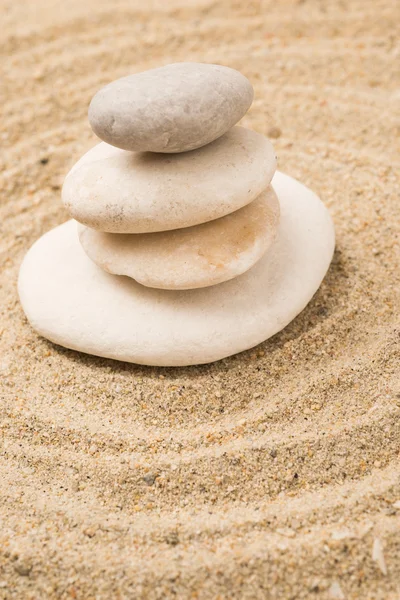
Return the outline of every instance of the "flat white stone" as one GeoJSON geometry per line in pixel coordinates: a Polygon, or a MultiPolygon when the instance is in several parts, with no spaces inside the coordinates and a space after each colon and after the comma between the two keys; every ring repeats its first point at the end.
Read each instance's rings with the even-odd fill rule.
{"type": "Polygon", "coordinates": [[[94,132],[103,140],[112,145],[127,150],[173,153],[191,150],[198,148],[216,139],[227,131],[245,115],[253,100],[253,89],[248,79],[236,70],[221,65],[198,63],[175,63],[119,79],[102,88],[92,99],[89,109],[89,121],[94,132]]]}
{"type": "Polygon", "coordinates": [[[97,145],[83,156],[70,171],[65,180],[62,192],[62,199],[71,216],[86,226],[102,231],[117,233],[143,233],[169,230],[197,225],[226,215],[250,203],[269,185],[276,168],[275,152],[269,140],[259,133],[240,127],[234,127],[222,137],[212,143],[197,150],[181,154],[162,154],[127,152],[104,143],[97,145]]]}
{"type": "Polygon", "coordinates": [[[87,353],[135,363],[164,366],[192,365],[211,362],[250,348],[277,333],[302,311],[317,290],[329,266],[334,250],[334,228],[327,209],[313,192],[287,175],[277,173],[272,183],[280,202],[281,214],[278,236],[270,249],[254,267],[241,276],[219,285],[195,290],[179,291],[159,290],[143,286],[131,279],[106,273],[86,256],[79,242],[75,222],[70,221],[52,230],[39,239],[28,252],[21,267],[19,279],[19,294],[23,308],[33,327],[43,336],[60,345],[87,353]]]}
{"type": "Polygon", "coordinates": [[[79,225],[78,229],[80,242],[87,255],[99,266],[109,273],[131,277],[143,285],[161,289],[181,290],[199,288],[217,284],[242,274],[254,265],[265,253],[276,236],[279,219],[279,201],[270,185],[257,199],[239,210],[218,219],[196,226],[164,232],[139,234],[118,234],[101,232],[79,225]]]}

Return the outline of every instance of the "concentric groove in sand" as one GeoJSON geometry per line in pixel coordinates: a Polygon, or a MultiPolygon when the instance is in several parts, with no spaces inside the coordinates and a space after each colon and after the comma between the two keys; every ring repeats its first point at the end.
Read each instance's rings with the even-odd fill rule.
{"type": "MultiPolygon", "coordinates": [[[[323,498],[312,492],[306,492],[300,497],[291,497],[283,505],[281,500],[276,500],[266,504],[241,504],[229,507],[224,513],[223,517],[210,511],[211,505],[201,508],[196,516],[207,524],[202,531],[197,530],[198,525],[190,519],[190,510],[184,509],[178,513],[147,512],[135,515],[127,524],[128,529],[134,527],[134,536],[157,543],[160,534],[168,534],[179,526],[181,537],[200,540],[204,535],[211,536],[217,533],[219,538],[229,537],[233,530],[239,530],[246,533],[251,531],[254,525],[265,526],[269,534],[273,533],[276,526],[274,522],[282,512],[288,520],[293,516],[304,517],[308,529],[313,520],[313,506],[317,499],[320,504],[320,513],[326,525],[333,529],[336,521],[335,512],[362,504],[373,504],[371,513],[379,514],[379,498],[394,489],[398,480],[396,466],[393,464],[380,471],[381,479],[378,486],[373,476],[368,476],[356,483],[342,487],[340,495],[336,502],[332,501],[334,485],[327,485],[323,498]],[[369,493],[365,495],[363,488],[366,484],[370,486],[369,493]]],[[[91,514],[91,524],[108,531],[118,530],[118,512],[111,513],[94,502],[89,508],[85,503],[83,495],[69,493],[68,503],[64,497],[57,497],[52,505],[46,505],[39,501],[36,506],[39,512],[45,514],[53,514],[61,510],[67,519],[73,520],[77,515],[82,525],[89,510],[91,514]]],[[[12,500],[17,473],[11,470],[5,477],[9,492],[1,495],[12,500]]],[[[26,507],[35,495],[35,489],[27,483],[26,488],[26,498],[23,503],[26,507]]],[[[348,529],[348,535],[343,535],[343,539],[357,537],[357,532],[342,526],[342,531],[348,529]]],[[[356,529],[360,528],[359,519],[355,522],[356,529]]]]}
{"type": "MultiPolygon", "coordinates": [[[[282,443],[282,435],[276,446],[274,437],[267,445],[253,444],[248,448],[239,443],[232,445],[227,444],[222,448],[213,448],[211,452],[200,451],[186,454],[182,457],[164,455],[160,460],[156,454],[151,461],[144,461],[132,454],[131,466],[110,464],[111,457],[106,454],[99,458],[63,448],[62,452],[38,446],[26,447],[11,443],[8,447],[8,461],[11,466],[23,450],[24,458],[21,466],[25,463],[29,471],[38,471],[37,483],[43,485],[50,476],[64,482],[66,470],[73,468],[85,470],[90,487],[98,497],[109,498],[109,490],[104,489],[102,483],[107,472],[114,482],[113,489],[114,501],[120,502],[128,508],[137,505],[143,510],[156,500],[160,509],[175,499],[176,506],[193,505],[192,494],[206,502],[210,500],[210,483],[219,479],[219,473],[225,474],[218,483],[220,498],[213,501],[214,506],[224,505],[229,497],[232,503],[242,499],[246,494],[242,485],[251,481],[258,490],[252,492],[252,500],[274,499],[283,491],[291,490],[297,494],[307,485],[315,486],[320,485],[323,492],[326,481],[335,480],[339,482],[344,480],[342,472],[347,480],[356,480],[363,476],[368,468],[363,459],[367,448],[372,461],[381,457],[382,449],[379,443],[380,429],[378,423],[387,430],[385,452],[397,451],[400,426],[392,427],[389,413],[374,419],[366,418],[352,424],[335,428],[329,432],[326,448],[314,447],[317,439],[323,440],[323,435],[301,435],[282,443]],[[295,474],[292,468],[281,467],[279,479],[269,476],[268,471],[275,460],[270,454],[271,449],[277,447],[284,466],[293,454],[302,457],[302,461],[298,462],[295,474]],[[341,465],[331,468],[332,461],[342,460],[342,450],[349,446],[349,440],[360,431],[369,442],[353,449],[352,460],[345,459],[341,465]],[[143,479],[149,471],[149,467],[159,476],[156,487],[148,487],[143,479]],[[185,471],[190,473],[185,488],[180,489],[179,483],[185,471]]],[[[68,489],[68,483],[61,486],[68,489]]],[[[394,414],[398,418],[398,409],[394,414]]]]}
{"type": "MultiPolygon", "coordinates": [[[[348,356],[335,377],[336,385],[334,390],[325,391],[326,375],[317,373],[309,379],[302,390],[295,390],[286,398],[279,393],[281,378],[270,383],[269,390],[250,400],[246,408],[236,412],[234,417],[220,415],[217,419],[213,419],[212,434],[225,433],[236,434],[240,437],[245,429],[251,428],[252,424],[267,419],[268,436],[274,429],[280,431],[285,424],[284,436],[287,436],[292,425],[287,423],[288,415],[310,419],[304,424],[327,422],[335,398],[353,395],[353,403],[348,405],[352,412],[359,410],[364,413],[374,407],[376,400],[380,400],[379,394],[371,390],[368,394],[361,388],[360,394],[355,394],[352,385],[355,370],[366,378],[369,374],[370,355],[362,356],[357,360],[358,350],[353,356],[348,356]],[[314,403],[308,399],[314,395],[318,396],[321,404],[317,412],[308,411],[307,416],[304,409],[314,403]],[[238,422],[245,419],[245,425],[238,422]]],[[[100,398],[98,407],[88,410],[79,393],[76,398],[71,402],[74,412],[81,415],[79,431],[83,436],[82,441],[87,436],[101,435],[109,443],[116,434],[127,442],[145,440],[152,444],[167,442],[171,427],[153,427],[142,420],[131,421],[113,414],[111,421],[105,421],[100,398]]],[[[41,430],[52,429],[55,436],[58,432],[73,433],[75,428],[68,412],[68,408],[47,400],[46,396],[35,386],[31,387],[36,400],[29,409],[24,419],[17,420],[21,427],[28,425],[30,419],[34,418],[41,430]],[[42,417],[38,420],[37,413],[40,406],[44,411],[42,417]]],[[[210,432],[210,420],[193,425],[185,423],[184,428],[174,428],[174,441],[179,442],[181,449],[192,448],[197,444],[202,444],[203,436],[210,432]]],[[[371,352],[378,367],[383,362],[387,349],[386,345],[370,342],[371,352]]],[[[139,406],[142,400],[142,394],[140,390],[134,394],[129,390],[129,402],[135,402],[139,406]]],[[[345,402],[340,412],[336,412],[336,419],[348,417],[347,405],[345,402]]],[[[379,403],[379,408],[392,407],[393,400],[385,399],[379,403]]],[[[186,400],[179,395],[179,385],[171,388],[177,388],[177,398],[180,403],[186,400]]],[[[306,377],[306,370],[298,369],[298,377],[306,377]]],[[[169,401],[173,399],[174,389],[168,389],[169,401]]],[[[186,394],[195,395],[197,389],[189,388],[186,394]]],[[[218,439],[208,441],[209,445],[219,444],[218,439]]],[[[261,434],[253,434],[252,440],[257,439],[261,434]]],[[[230,393],[230,389],[224,389],[224,395],[230,393]]],[[[318,334],[309,334],[305,337],[311,338],[318,334]]],[[[342,313],[339,318],[345,319],[346,315],[342,313]]]]}
{"type": "MultiPolygon", "coordinates": [[[[383,410],[388,412],[397,410],[392,399],[387,399],[376,404],[376,394],[354,396],[349,382],[347,391],[345,386],[341,386],[333,396],[323,391],[326,383],[323,378],[320,382],[315,381],[305,390],[288,398],[279,398],[273,403],[266,402],[261,408],[258,403],[259,399],[253,400],[246,409],[238,413],[236,419],[222,418],[214,421],[211,436],[209,423],[203,423],[194,427],[174,428],[174,442],[179,443],[180,449],[178,455],[185,449],[192,451],[197,447],[203,448],[203,452],[212,452],[213,447],[221,450],[220,433],[225,441],[222,450],[226,449],[242,438],[245,431],[251,431],[255,424],[262,422],[267,433],[253,432],[250,444],[242,444],[243,448],[268,441],[271,448],[275,441],[290,438],[299,440],[304,431],[305,435],[315,426],[313,436],[332,415],[332,404],[337,397],[346,398],[353,396],[352,412],[345,411],[335,412],[335,418],[349,424],[360,424],[365,415],[378,409],[381,419],[383,410]],[[317,411],[307,408],[313,404],[306,399],[313,395],[318,395],[323,406],[319,405],[317,411]],[[286,421],[289,415],[297,418],[293,424],[286,421]],[[356,418],[349,421],[354,411],[359,411],[356,418]],[[303,418],[303,422],[299,432],[299,423],[297,419],[303,418]],[[207,435],[207,450],[202,446],[207,435]],[[284,429],[282,439],[282,425],[284,429]]],[[[33,417],[36,427],[53,438],[53,442],[49,439],[48,444],[63,445],[73,433],[79,434],[79,445],[83,448],[88,447],[95,436],[97,442],[102,442],[107,446],[112,445],[113,437],[118,434],[118,444],[122,443],[141,455],[146,455],[147,449],[141,451],[139,443],[145,441],[161,451],[164,443],[169,442],[170,428],[153,427],[146,424],[113,416],[112,423],[105,423],[100,411],[92,410],[88,411],[82,402],[74,402],[73,406],[76,413],[81,415],[80,428],[75,428],[68,418],[68,412],[58,406],[51,406],[42,398],[40,403],[36,403],[24,418],[18,418],[19,426],[27,428],[33,417]],[[39,419],[35,415],[38,405],[47,410],[47,414],[39,419]]],[[[25,433],[31,444],[35,442],[35,434],[25,433]]],[[[278,383],[270,391],[271,397],[279,391],[278,383]]],[[[119,444],[117,454],[123,450],[119,444]]],[[[329,426],[329,432],[333,431],[335,427],[329,426]]],[[[174,457],[176,453],[169,453],[170,457],[174,457]]],[[[345,378],[345,371],[340,375],[345,378]]]]}
{"type": "MultiPolygon", "coordinates": [[[[356,47],[349,47],[338,40],[334,46],[328,41],[322,38],[319,42],[319,54],[327,53],[331,57],[333,49],[337,56],[350,55],[350,59],[354,59],[354,52],[357,48],[357,59],[380,55],[381,60],[385,61],[385,54],[378,44],[375,48],[361,49],[359,41],[356,47]]],[[[101,36],[99,31],[99,36],[94,39],[88,38],[81,41],[91,45],[91,49],[87,52],[79,66],[80,70],[79,74],[83,75],[85,66],[92,64],[94,58],[99,59],[107,54],[106,48],[98,44],[98,40],[101,36]]],[[[56,54],[51,72],[40,71],[34,72],[33,81],[40,81],[49,75],[53,77],[62,72],[69,65],[68,60],[72,61],[67,52],[62,56],[56,54]]],[[[272,57],[285,55],[297,57],[302,53],[308,54],[309,48],[298,43],[277,49],[273,45],[268,48],[268,52],[272,57]]],[[[28,51],[17,56],[21,62],[21,72],[29,61],[34,66],[44,48],[38,48],[33,51],[28,51]]],[[[249,43],[237,44],[233,50],[225,39],[222,49],[226,49],[230,55],[240,57],[242,48],[249,50],[249,43]]],[[[69,40],[59,40],[52,46],[47,45],[45,50],[56,53],[60,50],[65,50],[65,43],[73,43],[73,37],[69,40]]],[[[157,43],[160,48],[171,38],[170,25],[166,27],[164,40],[158,33],[157,43]]],[[[132,42],[127,41],[121,41],[120,50],[132,48],[132,42]]],[[[219,36],[220,28],[210,28],[204,32],[219,36]]],[[[18,73],[18,64],[15,58],[12,67],[12,73],[18,73]]],[[[118,72],[124,74],[124,63],[122,59],[118,72]]],[[[132,30],[119,30],[121,36],[128,33],[132,34],[132,30]]],[[[236,34],[237,22],[232,26],[232,35],[236,34]]],[[[134,42],[140,49],[140,33],[138,34],[139,41],[134,42]]],[[[87,78],[87,82],[93,81],[93,75],[87,78]]],[[[139,63],[136,70],[141,70],[139,63]]],[[[96,80],[98,84],[98,75],[96,80]]]]}
{"type": "MultiPolygon", "coordinates": [[[[99,14],[98,31],[98,38],[102,39],[107,31],[114,31],[117,27],[119,33],[131,35],[133,30],[125,30],[127,19],[132,19],[139,13],[131,8],[124,13],[121,9],[103,12],[99,14]],[[102,20],[105,24],[101,26],[102,20]]],[[[326,20],[323,16],[310,22],[307,15],[295,23],[289,14],[282,15],[281,11],[276,16],[270,11],[268,22],[269,29],[273,31],[279,25],[286,33],[291,34],[300,28],[304,29],[308,28],[313,33],[319,25],[320,36],[326,20]]],[[[369,15],[366,9],[355,12],[348,11],[346,23],[362,21],[366,30],[370,21],[373,26],[377,18],[373,10],[369,15]]],[[[26,35],[19,35],[19,48],[22,52],[42,45],[41,38],[27,31],[26,35]]],[[[235,24],[242,26],[245,22],[249,28],[253,22],[258,30],[259,22],[259,17],[241,15],[236,19],[231,19],[232,30],[236,35],[230,41],[234,41],[237,37],[237,30],[233,29],[235,24]]],[[[69,23],[69,27],[78,35],[84,37],[85,30],[94,22],[82,17],[69,23]]],[[[220,26],[220,30],[225,33],[230,24],[210,15],[207,21],[220,26]]],[[[331,18],[328,29],[333,30],[343,25],[343,20],[340,16],[335,19],[331,18]]],[[[14,50],[14,40],[5,40],[4,45],[5,53],[14,50]]],[[[53,24],[51,28],[42,27],[41,33],[42,37],[49,38],[53,24]]],[[[221,10],[225,3],[226,10],[229,10],[229,2],[220,2],[221,10]]],[[[44,46],[51,45],[51,37],[50,42],[46,40],[44,46]]],[[[190,11],[186,11],[186,18],[190,16],[190,11]]],[[[171,19],[168,25],[173,24],[175,20],[171,19]]],[[[181,12],[181,17],[185,18],[185,13],[181,12]]],[[[63,35],[63,30],[59,29],[59,34],[63,35]]],[[[385,14],[380,16],[384,20],[385,14]]],[[[392,17],[388,15],[388,22],[392,17]]],[[[161,29],[157,28],[158,35],[161,29]]],[[[208,32],[206,27],[204,33],[208,32]]],[[[68,41],[68,38],[64,42],[68,41]]]]}

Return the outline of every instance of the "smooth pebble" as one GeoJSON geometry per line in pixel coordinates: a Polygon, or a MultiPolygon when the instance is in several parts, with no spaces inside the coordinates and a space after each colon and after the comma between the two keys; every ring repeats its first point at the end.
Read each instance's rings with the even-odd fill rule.
{"type": "Polygon", "coordinates": [[[182,291],[159,290],[142,286],[130,278],[108,274],[88,258],[80,245],[75,222],[70,221],[52,230],[39,239],[27,253],[21,267],[18,286],[21,303],[31,324],[41,335],[62,346],[91,354],[140,364],[172,366],[208,363],[252,347],[280,331],[302,311],[317,290],[330,264],[334,249],[334,228],[327,209],[313,192],[295,180],[277,172],[272,183],[280,203],[281,215],[277,238],[271,248],[255,266],[239,277],[212,287],[182,291]]]}
{"type": "Polygon", "coordinates": [[[211,142],[225,133],[245,115],[253,100],[253,89],[248,79],[239,72],[231,68],[214,64],[194,63],[176,63],[118,79],[97,92],[91,102],[88,115],[91,127],[98,137],[111,145],[127,150],[172,153],[193,150],[211,142]]]}
{"type": "Polygon", "coordinates": [[[104,143],[98,144],[78,161],[66,177],[62,192],[62,199],[71,216],[88,227],[111,233],[146,233],[193,226],[224,216],[250,203],[269,185],[276,168],[276,160],[273,146],[265,136],[248,129],[237,126],[212,143],[192,152],[171,155],[163,154],[126,152],[104,143]]]}
{"type": "Polygon", "coordinates": [[[209,286],[226,281],[243,273],[253,266],[267,250],[275,238],[279,219],[279,201],[270,185],[258,198],[248,205],[228,215],[201,225],[165,232],[141,234],[126,234],[104,233],[79,225],[78,229],[80,241],[87,255],[99,266],[110,273],[129,276],[145,286],[163,289],[191,289],[209,286]]]}

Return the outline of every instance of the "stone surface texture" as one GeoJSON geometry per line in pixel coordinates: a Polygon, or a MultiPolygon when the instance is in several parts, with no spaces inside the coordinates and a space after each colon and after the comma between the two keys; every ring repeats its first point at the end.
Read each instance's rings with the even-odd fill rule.
{"type": "Polygon", "coordinates": [[[110,275],[94,264],[85,254],[79,242],[76,223],[72,220],[52,230],[37,241],[26,256],[20,270],[19,293],[24,310],[33,327],[43,336],[60,345],[87,353],[135,363],[164,366],[178,366],[211,362],[252,347],[278,332],[302,311],[317,290],[329,266],[334,250],[334,228],[327,209],[313,192],[287,175],[276,173],[273,184],[281,206],[281,219],[277,238],[270,250],[254,267],[242,275],[213,287],[181,291],[160,290],[142,286],[130,278],[110,275]]]}
{"type": "Polygon", "coordinates": [[[234,69],[219,65],[187,62],[172,64],[122,78],[112,82],[97,92],[91,102],[89,109],[89,121],[94,132],[107,143],[126,150],[173,153],[196,149],[209,143],[221,136],[233,126],[245,115],[253,100],[253,88],[246,77],[234,69]]]}
{"type": "Polygon", "coordinates": [[[163,289],[191,289],[214,285],[233,278],[245,272],[257,262],[267,250],[275,238],[279,220],[279,201],[270,185],[259,197],[248,205],[224,217],[196,226],[165,232],[141,234],[117,234],[101,232],[79,225],[78,229],[80,242],[87,255],[100,267],[110,273],[129,276],[145,286],[163,289]]]}
{"type": "Polygon", "coordinates": [[[66,177],[62,191],[63,202],[72,217],[91,228],[114,233],[142,233],[175,229],[195,225],[221,217],[244,206],[256,198],[269,185],[276,168],[276,160],[273,146],[266,137],[252,130],[237,126],[212,143],[191,152],[176,154],[162,154],[127,152],[104,143],[99,144],[85,154],[74,166],[66,177]]]}

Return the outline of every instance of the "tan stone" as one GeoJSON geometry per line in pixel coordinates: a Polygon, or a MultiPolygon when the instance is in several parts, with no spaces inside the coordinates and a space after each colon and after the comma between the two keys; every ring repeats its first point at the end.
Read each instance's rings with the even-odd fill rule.
{"type": "Polygon", "coordinates": [[[86,353],[135,363],[164,366],[190,365],[211,362],[252,347],[278,332],[300,313],[317,290],[329,266],[334,251],[334,228],[327,209],[313,192],[291,178],[278,172],[275,176],[272,185],[279,199],[281,215],[277,238],[267,253],[247,272],[219,285],[191,290],[175,291],[145,287],[128,277],[120,277],[106,273],[88,258],[79,243],[76,222],[70,221],[54,229],[38,240],[26,255],[20,270],[18,287],[21,303],[28,319],[36,331],[57,344],[86,353]]]}
{"type": "Polygon", "coordinates": [[[80,241],[87,255],[99,266],[110,273],[129,276],[145,286],[163,289],[191,289],[209,286],[228,280],[247,271],[259,260],[274,240],[277,230],[279,218],[279,203],[273,189],[270,187],[250,204],[224,217],[201,225],[165,232],[141,234],[117,234],[100,232],[80,225],[79,230],[80,241]]]}

